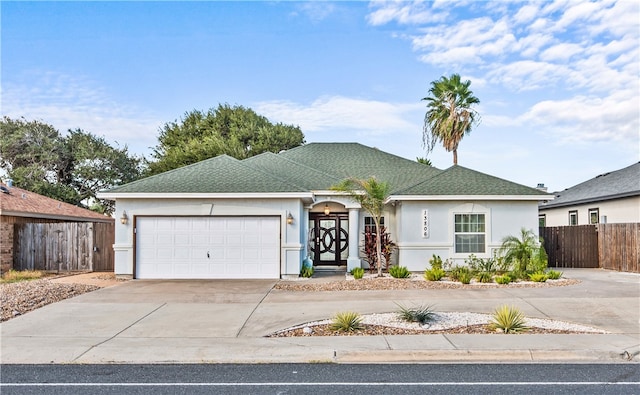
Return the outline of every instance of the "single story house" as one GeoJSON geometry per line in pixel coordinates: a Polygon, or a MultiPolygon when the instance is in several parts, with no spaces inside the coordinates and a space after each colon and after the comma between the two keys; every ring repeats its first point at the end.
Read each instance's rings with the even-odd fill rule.
{"type": "Polygon", "coordinates": [[[554,193],[555,200],[541,203],[539,209],[539,223],[542,227],[582,225],[604,223],[640,223],[640,161],[630,166],[614,171],[601,174],[591,179],[559,192],[554,193]]]}
{"type": "Polygon", "coordinates": [[[0,183],[0,270],[3,274],[14,267],[14,224],[35,223],[85,222],[113,223],[114,219],[99,213],[66,203],[8,184],[0,183]]]}
{"type": "Polygon", "coordinates": [[[390,184],[392,191],[386,203],[383,221],[397,247],[395,262],[414,271],[424,271],[432,254],[462,262],[471,254],[488,258],[498,249],[504,236],[519,234],[521,227],[537,231],[538,202],[553,198],[544,192],[459,166],[441,170],[356,143],[312,143],[278,153],[265,153],[242,161],[223,155],[101,192],[98,197],[115,200],[117,216],[115,250],[115,274],[138,278],[282,278],[298,276],[304,259],[309,257],[316,268],[340,267],[344,270],[369,266],[362,260],[361,248],[364,228],[373,226],[372,217],[348,196],[331,190],[332,186],[349,177],[364,179],[375,177],[390,184]]]}

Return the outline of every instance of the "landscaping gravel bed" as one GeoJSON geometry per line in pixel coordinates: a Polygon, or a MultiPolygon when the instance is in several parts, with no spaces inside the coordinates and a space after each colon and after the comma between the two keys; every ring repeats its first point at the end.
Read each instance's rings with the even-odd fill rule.
{"type": "Polygon", "coordinates": [[[529,281],[513,282],[508,284],[486,283],[482,283],[473,281],[469,284],[463,284],[459,282],[447,281],[426,281],[421,276],[415,275],[407,279],[398,279],[385,275],[385,277],[368,276],[358,280],[354,280],[353,277],[347,276],[345,280],[322,282],[313,282],[313,280],[302,279],[284,280],[277,283],[273,289],[289,291],[352,291],[385,290],[430,289],[471,289],[494,288],[537,288],[557,286],[566,286],[580,283],[580,281],[575,279],[568,279],[548,280],[545,282],[533,282],[529,281]]]}
{"type": "Polygon", "coordinates": [[[0,284],[0,295],[1,317],[0,322],[6,321],[10,319],[46,305],[99,289],[100,287],[94,285],[70,283],[72,284],[55,283],[47,279],[38,279],[40,280],[24,281],[12,283],[0,284]]]}

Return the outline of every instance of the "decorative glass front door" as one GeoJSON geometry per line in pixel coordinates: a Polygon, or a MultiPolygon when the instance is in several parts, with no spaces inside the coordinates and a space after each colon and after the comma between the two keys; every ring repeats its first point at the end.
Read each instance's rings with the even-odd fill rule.
{"type": "Polygon", "coordinates": [[[348,229],[349,227],[348,214],[332,214],[328,215],[311,213],[309,224],[309,246],[311,258],[314,265],[345,265],[348,257],[348,229]]]}

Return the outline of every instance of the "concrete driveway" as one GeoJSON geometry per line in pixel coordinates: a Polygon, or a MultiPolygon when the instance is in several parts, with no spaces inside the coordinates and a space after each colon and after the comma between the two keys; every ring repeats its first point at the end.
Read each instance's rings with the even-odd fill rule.
{"type": "Polygon", "coordinates": [[[566,277],[581,279],[581,284],[563,287],[382,291],[292,292],[272,289],[276,280],[142,280],[130,281],[53,304],[1,324],[1,363],[49,363],[258,362],[353,361],[406,362],[486,360],[495,361],[572,361],[579,360],[636,361],[640,352],[640,275],[589,269],[565,270],[566,277]],[[554,319],[589,325],[608,330],[611,334],[581,335],[440,335],[279,338],[264,338],[267,334],[292,325],[329,317],[339,311],[350,310],[366,313],[397,311],[396,302],[413,302],[433,304],[438,311],[463,311],[488,313],[504,303],[516,305],[529,317],[554,319]]]}

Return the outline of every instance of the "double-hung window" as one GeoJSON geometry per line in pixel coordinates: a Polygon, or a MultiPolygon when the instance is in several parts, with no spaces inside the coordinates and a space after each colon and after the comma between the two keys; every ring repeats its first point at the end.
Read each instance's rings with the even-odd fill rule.
{"type": "Polygon", "coordinates": [[[484,253],[486,249],[486,245],[485,214],[455,214],[454,218],[455,240],[455,253],[484,253]]]}
{"type": "MultiPolygon", "coordinates": [[[[364,229],[365,233],[369,232],[375,234],[376,232],[376,228],[374,218],[369,216],[365,216],[367,217],[364,217],[364,229]]],[[[381,217],[380,220],[380,226],[382,227],[385,225],[384,218],[385,217],[381,217]]]]}

